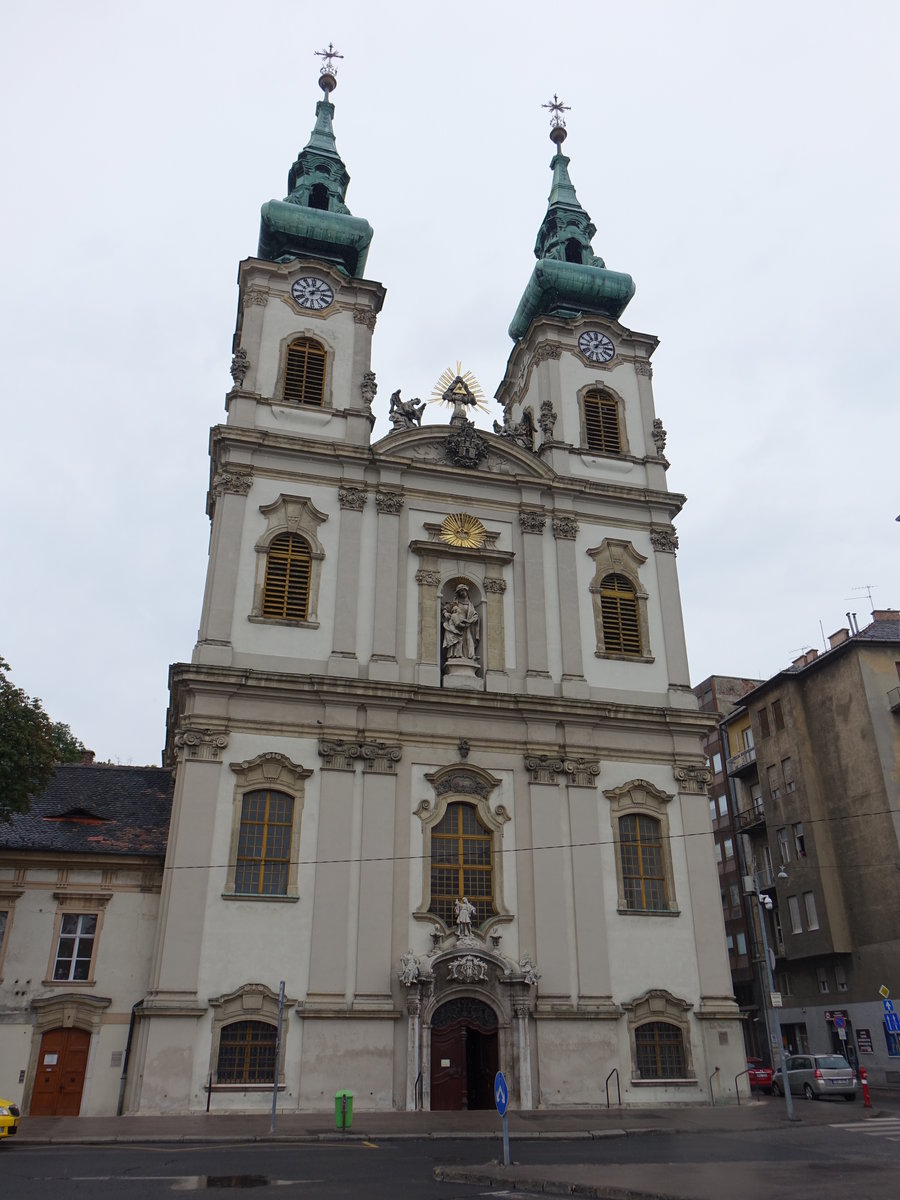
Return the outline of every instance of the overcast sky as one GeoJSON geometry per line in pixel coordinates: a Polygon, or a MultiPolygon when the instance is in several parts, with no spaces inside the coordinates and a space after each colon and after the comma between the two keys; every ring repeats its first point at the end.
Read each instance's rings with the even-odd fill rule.
{"type": "Polygon", "coordinates": [[[319,49],[331,40],[343,54],[335,100],[337,145],[352,177],[347,204],[376,230],[366,274],[388,288],[373,347],[381,437],[390,391],[426,398],[444,368],[461,360],[492,398],[512,345],[506,330],[533,266],[533,245],[550,186],[547,102],[555,91],[566,102],[571,179],[598,229],[593,249],[638,285],[623,323],[660,337],[653,383],[657,410],[668,430],[669,488],[686,493],[678,560],[693,682],[713,673],[767,677],[844,624],[848,608],[865,624],[871,607],[900,606],[900,490],[898,479],[898,13],[897,3],[608,1],[584,3],[310,3],[305,0],[48,1],[7,7],[0,56],[2,99],[3,386],[0,647],[15,680],[105,760],[156,764],[163,746],[168,664],[191,657],[207,563],[208,427],[225,419],[238,261],[256,252],[260,203],[284,195],[287,170],[313,126],[319,49]]]}

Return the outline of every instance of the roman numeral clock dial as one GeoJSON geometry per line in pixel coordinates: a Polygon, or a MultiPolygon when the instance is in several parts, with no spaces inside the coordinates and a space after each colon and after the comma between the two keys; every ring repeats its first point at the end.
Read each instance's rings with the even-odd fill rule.
{"type": "Polygon", "coordinates": [[[317,277],[300,277],[291,286],[291,296],[301,307],[316,310],[321,310],[329,306],[334,301],[334,292],[328,283],[317,277]]]}
{"type": "Polygon", "coordinates": [[[610,361],[616,352],[613,342],[604,334],[595,330],[583,332],[578,339],[579,350],[588,361],[596,363],[604,363],[610,361]]]}

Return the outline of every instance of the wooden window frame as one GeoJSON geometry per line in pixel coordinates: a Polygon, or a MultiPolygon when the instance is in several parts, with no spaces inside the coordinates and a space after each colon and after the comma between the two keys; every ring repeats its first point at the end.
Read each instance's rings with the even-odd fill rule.
{"type": "Polygon", "coordinates": [[[218,1083],[234,1086],[272,1086],[276,1069],[277,1037],[277,1025],[265,1020],[243,1018],[223,1025],[219,1035],[215,1077],[218,1083]],[[232,1068],[231,1077],[223,1077],[223,1052],[232,1050],[241,1060],[239,1073],[232,1068]],[[254,1049],[265,1053],[266,1058],[272,1061],[265,1063],[265,1073],[259,1074],[259,1067],[253,1072],[254,1049]],[[263,1041],[252,1036],[264,1030],[268,1036],[263,1041]],[[242,1036],[239,1040],[234,1036],[239,1030],[242,1036]]]}
{"type": "Polygon", "coordinates": [[[647,781],[638,779],[604,793],[609,802],[609,813],[613,836],[618,896],[617,910],[621,915],[650,917],[679,915],[675,892],[668,808],[673,796],[662,791],[647,781]],[[627,879],[634,877],[626,874],[623,853],[621,817],[640,815],[652,818],[658,825],[663,886],[664,907],[659,909],[629,907],[627,879]]]}
{"type": "Polygon", "coordinates": [[[595,657],[631,662],[652,663],[654,659],[650,648],[648,594],[642,585],[639,572],[648,557],[639,553],[631,543],[618,539],[605,538],[600,546],[585,551],[594,563],[594,575],[589,586],[592,598],[596,640],[595,657]],[[607,647],[604,623],[604,580],[611,575],[623,576],[633,588],[637,614],[637,626],[640,643],[640,653],[623,653],[620,649],[607,647]]]}
{"type": "Polygon", "coordinates": [[[579,406],[581,430],[581,453],[589,455],[598,455],[618,458],[628,454],[624,405],[622,398],[605,385],[594,383],[579,391],[579,406]],[[591,444],[592,430],[595,437],[599,434],[600,444],[591,444]],[[589,415],[589,408],[596,404],[596,414],[589,415]],[[614,421],[614,435],[612,428],[614,421]]]}
{"type": "Polygon", "coordinates": [[[235,894],[272,897],[286,896],[292,848],[294,798],[289,793],[269,788],[260,788],[242,793],[241,814],[235,868],[235,894]],[[262,805],[262,811],[258,812],[257,805],[262,805]]]}
{"type": "Polygon", "coordinates": [[[97,962],[106,908],[111,898],[111,893],[71,893],[62,891],[53,893],[58,905],[55,916],[51,949],[44,986],[59,989],[74,989],[95,987],[97,962]],[[96,920],[89,964],[87,979],[54,979],[60,941],[62,936],[63,917],[73,917],[95,916],[96,920]]]}
{"type": "Polygon", "coordinates": [[[692,1058],[690,1013],[693,1006],[664,989],[654,987],[631,1001],[622,1003],[622,1007],[627,1015],[632,1066],[632,1086],[684,1085],[696,1085],[692,1058]],[[639,1073],[638,1031],[653,1023],[671,1026],[681,1034],[682,1076],[646,1076],[639,1073]]]}
{"type": "MultiPolygon", "coordinates": [[[[209,1074],[212,1090],[226,1092],[272,1092],[272,1079],[264,1083],[244,1083],[222,1082],[218,1080],[219,1055],[221,1035],[227,1027],[241,1021],[254,1021],[277,1028],[279,1001],[278,994],[262,983],[252,982],[243,985],[231,992],[210,999],[209,1003],[212,1014],[210,1045],[209,1074]]],[[[281,1044],[278,1062],[278,1092],[285,1089],[285,1059],[290,1030],[290,1014],[298,1003],[297,999],[286,996],[281,1044]]]]}
{"type": "Polygon", "coordinates": [[[267,552],[261,609],[261,615],[266,619],[308,621],[312,561],[311,546],[300,533],[285,531],[273,537],[267,552]]]}
{"type": "Polygon", "coordinates": [[[615,572],[605,576],[600,582],[600,603],[603,639],[605,650],[609,653],[617,653],[624,656],[638,658],[642,657],[641,632],[637,596],[634,584],[624,574],[615,572]]]}
{"type": "Polygon", "coordinates": [[[464,896],[477,907],[478,917],[474,924],[478,929],[497,914],[494,906],[493,841],[491,830],[484,824],[474,806],[457,799],[447,804],[442,820],[432,827],[429,868],[431,873],[431,900],[430,911],[449,927],[454,924],[453,901],[464,896]],[[435,893],[436,873],[456,874],[457,886],[452,895],[448,889],[435,893]],[[475,832],[466,830],[466,814],[471,814],[475,832]],[[477,885],[486,878],[488,883],[487,892],[477,885]],[[444,825],[455,820],[456,828],[444,830],[444,825]],[[487,862],[479,861],[479,855],[487,850],[487,862]],[[447,854],[437,857],[441,847],[447,847],[447,854]]]}
{"type": "Polygon", "coordinates": [[[413,913],[413,918],[448,931],[456,926],[446,924],[432,909],[431,897],[432,833],[443,819],[449,805],[459,802],[472,805],[481,824],[490,833],[492,841],[492,872],[493,912],[479,927],[484,938],[495,925],[512,921],[513,915],[504,904],[503,867],[503,828],[511,819],[507,808],[501,803],[491,805],[491,795],[502,782],[481,768],[454,764],[424,776],[433,795],[420,801],[413,812],[422,822],[421,869],[422,902],[413,913]]]}
{"type": "Polygon", "coordinates": [[[327,348],[318,338],[301,331],[291,336],[284,346],[282,369],[280,373],[279,397],[281,403],[293,407],[316,409],[326,408],[326,387],[328,380],[329,353],[327,348]],[[295,390],[296,394],[289,395],[289,389],[295,390]],[[307,387],[307,375],[312,376],[307,387]],[[316,364],[310,372],[311,361],[316,364]]]}
{"type": "Polygon", "coordinates": [[[313,773],[279,753],[262,753],[251,760],[229,764],[236,777],[233,801],[231,843],[229,861],[223,898],[251,902],[296,902],[299,898],[299,850],[303,809],[305,801],[305,782],[313,773]],[[245,795],[259,791],[277,792],[288,796],[293,800],[286,888],[283,893],[257,892],[237,892],[236,885],[245,795]]]}
{"type": "Polygon", "coordinates": [[[637,1026],[634,1031],[635,1045],[635,1059],[634,1068],[637,1078],[644,1080],[666,1081],[685,1078],[684,1049],[684,1035],[680,1026],[668,1021],[650,1021],[637,1026]],[[645,1072],[642,1068],[642,1058],[645,1063],[650,1050],[658,1069],[654,1072],[645,1072]],[[673,1065],[676,1070],[666,1070],[663,1066],[664,1051],[675,1051],[673,1065]],[[660,1039],[664,1031],[667,1039],[666,1045],[661,1044],[660,1039]]]}
{"type": "Polygon", "coordinates": [[[317,509],[308,497],[281,494],[274,502],[260,506],[259,511],[267,525],[256,543],[257,564],[253,603],[248,620],[256,623],[285,625],[297,628],[319,629],[318,602],[325,551],[318,535],[319,528],[328,518],[326,514],[317,509]],[[266,584],[270,548],[277,538],[286,533],[298,535],[308,545],[310,560],[306,618],[264,615],[266,584]]]}

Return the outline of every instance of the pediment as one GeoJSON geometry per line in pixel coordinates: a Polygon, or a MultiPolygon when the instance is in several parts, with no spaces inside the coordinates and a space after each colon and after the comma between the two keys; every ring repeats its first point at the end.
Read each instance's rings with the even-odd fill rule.
{"type": "Polygon", "coordinates": [[[424,427],[391,432],[371,447],[376,459],[393,461],[404,460],[412,465],[466,470],[478,474],[524,477],[545,481],[553,478],[553,472],[536,455],[525,450],[507,438],[470,425],[464,434],[472,442],[473,456],[480,455],[476,462],[466,463],[454,451],[454,438],[460,431],[452,426],[429,425],[424,427]]]}

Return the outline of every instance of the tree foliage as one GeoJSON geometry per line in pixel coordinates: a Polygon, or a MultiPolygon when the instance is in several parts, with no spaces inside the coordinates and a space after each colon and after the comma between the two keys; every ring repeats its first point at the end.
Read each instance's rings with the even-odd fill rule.
{"type": "Polygon", "coordinates": [[[80,760],[86,748],[72,733],[68,725],[50,720],[39,699],[30,697],[8,678],[9,664],[0,656],[0,821],[8,820],[12,813],[27,811],[32,796],[42,792],[51,779],[56,763],[80,760]]]}

